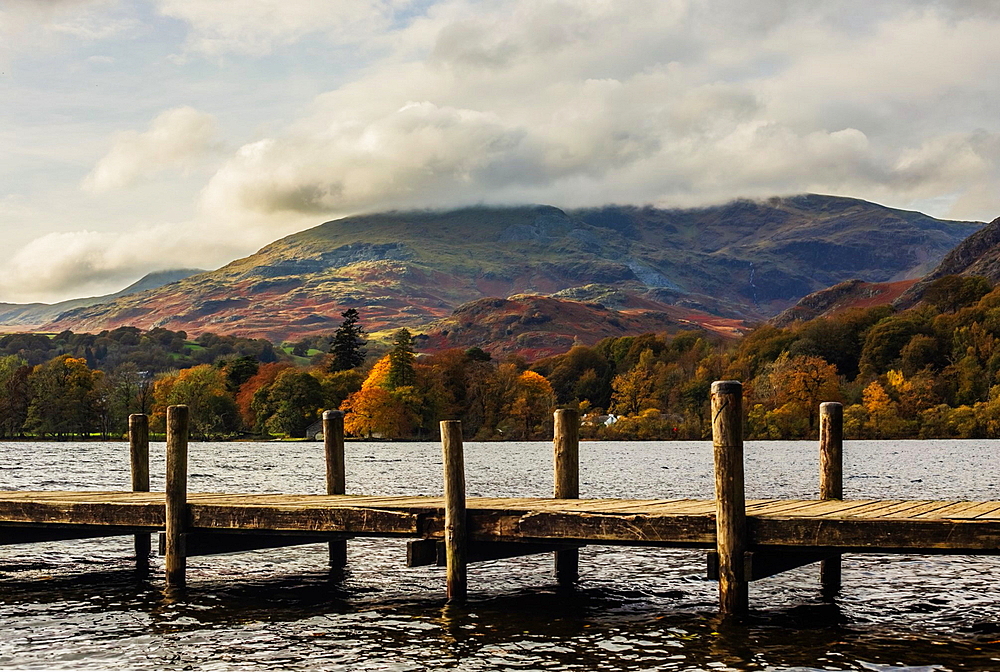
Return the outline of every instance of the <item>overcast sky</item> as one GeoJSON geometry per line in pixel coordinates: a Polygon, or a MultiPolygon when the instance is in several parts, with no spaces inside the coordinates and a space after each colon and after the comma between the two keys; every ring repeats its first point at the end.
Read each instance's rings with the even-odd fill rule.
{"type": "Polygon", "coordinates": [[[566,207],[621,203],[687,206],[808,191],[853,196],[949,218],[990,220],[1000,215],[1000,6],[998,0],[568,0],[335,0],[148,0],[3,0],[0,4],[0,216],[5,254],[0,263],[0,301],[48,301],[114,291],[155,269],[219,266],[282,236],[341,215],[385,209],[487,203],[543,203],[566,207]]]}

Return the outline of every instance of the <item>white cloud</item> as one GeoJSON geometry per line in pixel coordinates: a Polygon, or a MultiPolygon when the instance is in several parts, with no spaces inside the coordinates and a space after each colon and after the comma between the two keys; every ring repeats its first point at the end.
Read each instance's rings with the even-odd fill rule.
{"type": "Polygon", "coordinates": [[[200,112],[190,107],[180,107],[163,112],[153,120],[148,130],[142,133],[127,131],[118,133],[109,152],[98,162],[82,183],[83,188],[91,193],[98,194],[125,187],[169,168],[188,168],[198,159],[215,148],[216,120],[212,115],[200,112]]]}
{"type": "MultiPolygon", "coordinates": [[[[900,205],[967,188],[996,181],[996,153],[976,150],[976,139],[1000,132],[995,119],[979,115],[992,129],[972,128],[952,111],[970,96],[1000,104],[1000,87],[990,75],[1000,58],[1000,23],[970,3],[945,8],[889,3],[885,5],[763,2],[749,12],[742,3],[646,2],[522,2],[442,3],[394,37],[405,47],[357,79],[317,98],[311,113],[283,133],[246,145],[213,177],[203,193],[203,206],[211,212],[330,214],[397,207],[533,200],[569,206],[598,204],[606,200],[688,205],[811,190],[876,198],[900,205]],[[845,7],[858,12],[845,21],[845,7]]],[[[983,210],[1000,207],[1000,195],[983,210]]]]}
{"type": "MultiPolygon", "coordinates": [[[[156,118],[147,130],[122,132],[82,184],[113,212],[144,201],[145,191],[120,188],[144,182],[150,194],[190,194],[199,211],[184,231],[201,233],[198,249],[216,265],[225,253],[244,253],[277,236],[337,215],[394,208],[530,201],[572,207],[612,202],[688,206],[748,197],[815,191],[867,198],[898,207],[930,206],[934,215],[992,220],[1000,211],[1000,110],[1000,10],[993,0],[756,0],[438,0],[345,0],[331,4],[300,0],[155,0],[162,16],[180,20],[188,32],[177,38],[176,23],[156,17],[177,42],[155,49],[156,72],[165,73],[161,109],[189,100],[218,113],[218,120],[189,108],[175,108],[156,118]],[[217,153],[215,124],[243,145],[202,182],[217,153]],[[261,106],[250,114],[231,101],[233,90],[252,90],[261,106]],[[321,92],[309,103],[290,94],[298,91],[321,92]]],[[[94,279],[130,279],[153,267],[188,265],[184,245],[175,245],[169,226],[152,226],[119,237],[103,233],[41,239],[16,255],[7,276],[29,285],[29,268],[53,267],[39,274],[40,292],[68,291],[94,279]]],[[[102,39],[93,11],[113,5],[61,2],[40,13],[25,0],[0,9],[47,35],[80,42],[102,39]]],[[[129,105],[112,76],[130,60],[102,43],[100,51],[115,62],[92,56],[93,90],[129,105]]],[[[90,141],[80,132],[66,146],[80,148],[90,141]]],[[[34,214],[46,211],[35,201],[23,204],[34,214]]],[[[130,15],[106,9],[110,18],[130,15]]]]}
{"type": "Polygon", "coordinates": [[[231,229],[206,230],[202,223],[188,223],[143,227],[124,233],[81,231],[49,233],[30,242],[4,261],[0,282],[0,293],[6,300],[51,302],[73,297],[99,295],[119,290],[151,271],[194,267],[213,268],[243,251],[242,246],[231,229]]]}

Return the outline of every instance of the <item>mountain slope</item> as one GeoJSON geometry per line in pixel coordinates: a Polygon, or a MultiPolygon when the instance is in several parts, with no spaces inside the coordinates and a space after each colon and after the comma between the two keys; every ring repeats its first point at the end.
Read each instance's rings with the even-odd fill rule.
{"type": "Polygon", "coordinates": [[[0,325],[26,328],[39,326],[58,319],[62,314],[72,310],[110,302],[118,298],[160,287],[203,272],[203,269],[176,269],[151,273],[120,291],[107,295],[67,300],[53,304],[36,303],[22,304],[0,303],[0,325]]]}
{"type": "Polygon", "coordinates": [[[870,283],[859,280],[850,280],[811,294],[803,298],[794,306],[784,311],[768,321],[775,326],[786,327],[796,321],[806,321],[821,317],[830,317],[854,308],[868,308],[891,304],[917,281],[906,280],[889,283],[870,283]]]}
{"type": "Polygon", "coordinates": [[[599,303],[577,301],[549,296],[515,295],[508,298],[484,298],[461,306],[449,317],[428,325],[427,334],[419,340],[421,350],[438,350],[453,348],[483,347],[496,357],[514,353],[533,359],[564,353],[576,344],[592,345],[604,338],[651,332],[660,333],[700,327],[723,337],[736,338],[742,333],[743,324],[736,320],[697,315],[673,306],[652,306],[615,310],[599,303]]]}
{"type": "Polygon", "coordinates": [[[927,287],[935,280],[948,275],[981,276],[988,278],[994,283],[1000,282],[1000,218],[997,218],[963,241],[945,256],[936,268],[918,281],[893,304],[898,308],[903,309],[911,307],[920,301],[927,287]]]}
{"type": "Polygon", "coordinates": [[[765,201],[735,201],[723,206],[690,210],[619,207],[566,211],[547,206],[500,208],[478,207],[445,212],[395,212],[344,218],[276,241],[249,257],[175,284],[65,313],[46,329],[94,330],[130,324],[146,328],[162,326],[196,333],[207,330],[280,339],[333,330],[346,307],[358,308],[367,329],[422,325],[449,316],[459,305],[485,297],[506,297],[517,294],[554,294],[586,302],[601,294],[657,306],[674,305],[736,319],[763,319],[791,305],[810,292],[855,277],[876,282],[917,277],[981,224],[938,220],[853,199],[808,195],[765,201]]]}

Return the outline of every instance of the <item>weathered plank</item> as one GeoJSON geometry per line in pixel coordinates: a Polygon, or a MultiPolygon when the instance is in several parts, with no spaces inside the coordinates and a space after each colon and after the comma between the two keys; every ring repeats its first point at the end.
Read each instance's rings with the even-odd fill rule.
{"type": "MultiPolygon", "coordinates": [[[[315,536],[301,535],[220,532],[189,531],[182,534],[182,544],[186,557],[226,554],[285,547],[330,542],[332,535],[315,536]]],[[[166,534],[161,532],[158,536],[159,542],[159,555],[166,555],[166,534]]]]}

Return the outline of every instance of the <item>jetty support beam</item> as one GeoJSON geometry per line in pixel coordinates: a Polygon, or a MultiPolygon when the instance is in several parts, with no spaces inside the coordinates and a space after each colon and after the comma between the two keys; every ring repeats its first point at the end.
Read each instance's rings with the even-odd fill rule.
{"type": "MultiPolygon", "coordinates": [[[[130,450],[130,464],[132,491],[137,492],[150,492],[149,447],[149,433],[148,416],[144,414],[131,414],[128,419],[128,430],[130,450]]],[[[136,563],[137,568],[141,570],[148,569],[151,546],[150,534],[147,532],[134,535],[134,544],[136,563]]]]}
{"type": "MultiPolygon", "coordinates": [[[[554,498],[559,499],[579,499],[579,481],[579,412],[574,409],[559,409],[554,412],[554,498]]],[[[574,548],[567,550],[558,550],[554,552],[555,575],[560,586],[571,586],[579,580],[579,551],[574,548]]]]}
{"type": "Polygon", "coordinates": [[[747,549],[747,534],[744,478],[742,384],[737,381],[715,381],[711,389],[711,404],[715,474],[716,506],[716,549],[718,554],[720,611],[724,617],[739,617],[748,613],[748,585],[745,573],[745,553],[747,549]]]}
{"type": "Polygon", "coordinates": [[[447,597],[448,603],[463,603],[467,596],[467,549],[466,498],[462,430],[460,421],[441,421],[440,427],[443,455],[445,514],[444,540],[446,553],[447,597]]]}
{"type": "Polygon", "coordinates": [[[166,472],[165,537],[165,559],[166,585],[168,591],[183,590],[186,584],[186,554],[184,546],[184,533],[188,524],[187,485],[189,415],[189,407],[181,405],[167,407],[166,472]]]}
{"type": "MultiPolygon", "coordinates": [[[[344,412],[337,410],[328,410],[323,412],[322,419],[326,468],[326,486],[328,495],[346,495],[345,450],[344,437],[344,412]]],[[[329,541],[329,561],[331,569],[339,569],[347,566],[347,539],[329,541]]]]}
{"type": "MultiPolygon", "coordinates": [[[[820,405],[820,439],[819,443],[820,483],[820,500],[843,500],[843,405],[836,402],[825,402],[820,405]]],[[[836,594],[841,586],[841,555],[835,554],[822,561],[821,570],[821,582],[823,592],[828,595],[836,594]]]]}

